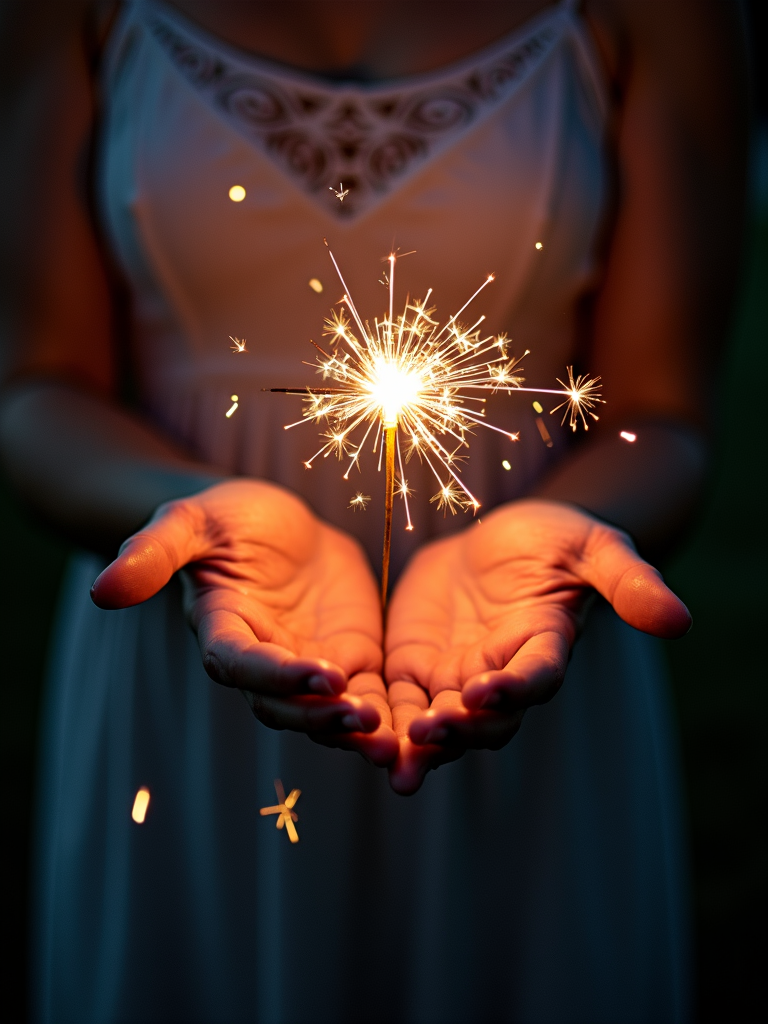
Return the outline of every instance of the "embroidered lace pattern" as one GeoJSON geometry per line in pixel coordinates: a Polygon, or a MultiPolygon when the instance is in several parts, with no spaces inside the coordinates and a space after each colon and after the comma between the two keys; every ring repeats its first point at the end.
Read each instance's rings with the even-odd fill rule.
{"type": "Polygon", "coordinates": [[[148,15],[148,28],[182,74],[235,129],[250,140],[331,215],[347,220],[370,208],[430,158],[453,143],[514,92],[544,60],[560,36],[557,18],[550,18],[504,48],[495,47],[485,59],[446,74],[421,76],[423,81],[399,87],[321,84],[297,74],[274,72],[266,63],[211,48],[152,7],[148,15]],[[337,197],[340,184],[347,193],[341,202],[337,197]]]}

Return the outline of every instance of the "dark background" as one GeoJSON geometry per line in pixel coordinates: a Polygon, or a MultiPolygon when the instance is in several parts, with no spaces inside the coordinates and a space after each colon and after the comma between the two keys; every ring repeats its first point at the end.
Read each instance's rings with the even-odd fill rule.
{"type": "MultiPolygon", "coordinates": [[[[768,579],[766,499],[768,364],[768,127],[765,100],[765,16],[761,3],[750,4],[756,77],[756,140],[753,158],[753,194],[742,286],[722,371],[715,464],[708,492],[687,542],[663,568],[666,579],[692,610],[695,626],[685,639],[667,644],[688,798],[697,960],[697,1018],[698,1022],[768,1022],[766,939],[766,866],[768,859],[766,800],[766,590],[768,579]]],[[[38,718],[41,704],[47,644],[59,586],[69,549],[20,509],[0,479],[0,536],[5,537],[0,592],[1,663],[0,680],[0,819],[4,825],[0,850],[0,919],[2,930],[0,1011],[7,1022],[26,1021],[27,910],[38,718]]]]}

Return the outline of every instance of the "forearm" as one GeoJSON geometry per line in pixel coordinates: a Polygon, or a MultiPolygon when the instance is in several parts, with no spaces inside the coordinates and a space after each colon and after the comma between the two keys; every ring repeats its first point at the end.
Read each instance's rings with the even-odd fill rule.
{"type": "Polygon", "coordinates": [[[22,499],[66,535],[92,549],[113,550],[126,536],[140,527],[161,503],[197,492],[221,480],[225,474],[194,460],[149,425],[116,404],[62,383],[42,380],[15,384],[0,395],[0,456],[7,475],[22,499]]]}
{"type": "Polygon", "coordinates": [[[702,435],[685,425],[638,419],[633,423],[627,423],[626,428],[636,433],[636,442],[628,442],[619,436],[619,428],[612,429],[607,426],[564,461],[536,490],[536,496],[575,504],[628,532],[634,539],[643,553],[652,556],[665,550],[682,532],[692,516],[704,482],[707,462],[706,444],[702,435]]]}

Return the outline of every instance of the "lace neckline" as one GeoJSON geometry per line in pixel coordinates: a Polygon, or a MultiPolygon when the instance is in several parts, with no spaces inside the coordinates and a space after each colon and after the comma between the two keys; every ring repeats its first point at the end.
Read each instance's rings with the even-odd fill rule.
{"type": "Polygon", "coordinates": [[[214,110],[274,163],[319,206],[336,220],[352,220],[379,204],[397,186],[464,135],[519,89],[551,52],[571,20],[572,0],[550,7],[513,32],[475,54],[437,70],[381,83],[335,82],[240,51],[195,25],[170,6],[149,0],[142,0],[136,5],[149,32],[181,74],[214,110]],[[336,198],[341,184],[344,199],[336,198]]]}

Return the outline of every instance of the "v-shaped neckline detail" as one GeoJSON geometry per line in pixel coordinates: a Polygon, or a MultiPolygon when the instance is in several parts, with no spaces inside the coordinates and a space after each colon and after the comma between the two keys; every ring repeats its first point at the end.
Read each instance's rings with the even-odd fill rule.
{"type": "Polygon", "coordinates": [[[148,31],[177,70],[219,116],[260,151],[327,214],[337,221],[350,221],[371,210],[433,158],[458,141],[521,88],[555,47],[572,18],[570,1],[548,8],[508,35],[468,57],[438,70],[378,83],[336,82],[239,50],[202,29],[174,9],[153,0],[138,0],[136,6],[148,31]]]}

